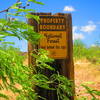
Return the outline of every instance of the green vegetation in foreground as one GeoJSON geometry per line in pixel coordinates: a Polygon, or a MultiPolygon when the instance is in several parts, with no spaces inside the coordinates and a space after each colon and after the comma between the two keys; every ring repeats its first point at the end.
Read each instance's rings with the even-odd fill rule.
{"type": "MultiPolygon", "coordinates": [[[[27,18],[32,18],[39,22],[39,17],[34,15],[30,15],[30,12],[34,12],[34,10],[32,9],[26,9],[30,4],[30,2],[43,5],[44,4],[35,0],[26,0],[26,4],[20,0],[17,1],[19,2],[17,2],[7,9],[5,13],[7,14],[7,18],[5,19],[0,19],[0,78],[2,81],[2,83],[0,83],[0,90],[4,90],[4,89],[12,91],[15,95],[17,92],[18,96],[17,95],[16,100],[36,100],[41,98],[42,100],[46,100],[46,98],[40,96],[33,88],[33,87],[37,86],[43,89],[55,91],[57,91],[57,94],[58,100],[70,100],[69,97],[73,96],[73,82],[69,80],[65,77],[59,74],[59,72],[46,63],[52,63],[54,60],[50,58],[48,58],[48,54],[47,51],[43,50],[40,49],[39,52],[35,52],[37,53],[32,55],[36,58],[36,63],[33,67],[33,65],[27,66],[23,65],[23,60],[24,58],[22,57],[20,52],[19,49],[13,47],[8,45],[10,44],[5,41],[6,36],[7,37],[17,37],[19,40],[24,39],[28,41],[30,41],[34,44],[36,44],[38,43],[41,36],[38,33],[34,32],[34,30],[33,26],[28,25],[27,23],[22,21],[16,18],[22,17],[27,18]],[[55,73],[48,77],[42,73],[47,69],[51,71],[54,71],[55,73]],[[16,84],[18,84],[22,87],[16,87],[16,84]],[[12,12],[13,9],[13,14],[12,12]],[[10,11],[11,9],[11,13],[10,11]]],[[[4,94],[0,91],[0,98],[2,98],[9,99],[10,97],[8,95],[4,94]]],[[[85,86],[84,86],[89,92],[90,95],[91,93],[91,91],[85,86]]],[[[93,98],[92,100],[97,100],[92,94],[93,98]]],[[[99,95],[99,91],[95,94],[99,95]]],[[[87,99],[82,99],[85,100],[87,99]]]]}
{"type": "MultiPolygon", "coordinates": [[[[69,97],[73,95],[73,82],[69,80],[65,77],[59,74],[59,72],[57,71],[49,65],[46,63],[52,63],[54,60],[50,58],[48,58],[48,54],[47,51],[41,49],[36,52],[38,50],[32,51],[37,53],[36,54],[32,54],[36,59],[35,65],[29,65],[27,66],[23,65],[23,60],[24,58],[22,57],[20,52],[19,49],[12,47],[14,46],[9,46],[10,44],[5,41],[5,38],[8,37],[15,37],[19,39],[19,40],[24,39],[28,41],[29,41],[35,45],[38,44],[39,40],[41,37],[41,35],[40,34],[35,32],[34,29],[34,27],[19,19],[16,19],[21,17],[24,18],[31,18],[37,21],[38,24],[39,20],[39,17],[34,15],[31,15],[30,12],[34,12],[34,10],[32,9],[27,9],[27,6],[30,6],[30,2],[42,5],[44,4],[35,0],[26,0],[26,2],[21,2],[21,0],[17,0],[17,2],[11,6],[6,10],[4,10],[6,14],[6,19],[0,19],[0,78],[2,81],[2,83],[0,83],[0,90],[3,90],[5,89],[11,91],[15,94],[17,93],[16,100],[36,100],[42,98],[40,99],[46,100],[46,98],[40,96],[33,88],[33,87],[37,87],[48,90],[57,91],[58,100],[69,100],[69,97]],[[48,77],[42,73],[46,70],[47,70],[55,72],[55,73],[48,77]],[[20,87],[16,87],[16,83],[20,85],[20,87]]],[[[10,97],[6,94],[2,94],[2,92],[0,91],[0,98],[10,99],[10,97]]]]}

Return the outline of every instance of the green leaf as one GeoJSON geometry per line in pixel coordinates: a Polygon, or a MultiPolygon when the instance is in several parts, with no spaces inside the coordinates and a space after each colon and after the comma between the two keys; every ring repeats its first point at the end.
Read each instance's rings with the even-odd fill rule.
{"type": "Polygon", "coordinates": [[[0,42],[3,41],[5,40],[1,37],[0,38],[0,42]]]}
{"type": "Polygon", "coordinates": [[[18,16],[23,17],[23,15],[19,15],[19,13],[8,13],[8,15],[18,16]]]}
{"type": "Polygon", "coordinates": [[[2,45],[7,44],[13,44],[14,45],[16,43],[12,42],[1,42],[2,45]]]}
{"type": "Polygon", "coordinates": [[[8,22],[6,21],[8,20],[2,19],[0,19],[0,25],[4,26],[2,25],[8,22]]]}
{"type": "Polygon", "coordinates": [[[30,14],[26,14],[26,18],[32,18],[38,22],[39,22],[40,19],[39,16],[33,15],[29,13],[30,14]]]}
{"type": "Polygon", "coordinates": [[[23,2],[19,2],[14,4],[9,8],[12,9],[18,9],[19,8],[18,5],[19,7],[22,3],[23,2]]]}
{"type": "Polygon", "coordinates": [[[16,36],[13,34],[8,33],[10,32],[2,32],[1,30],[0,35],[4,35],[5,37],[8,36],[16,36]]]}
{"type": "Polygon", "coordinates": [[[34,84],[42,88],[52,90],[56,90],[54,88],[50,88],[49,84],[53,82],[49,81],[48,77],[42,74],[38,74],[40,73],[33,75],[33,78],[32,76],[34,84]]]}
{"type": "Polygon", "coordinates": [[[17,9],[16,13],[17,12],[18,13],[22,12],[26,13],[31,12],[35,12],[35,10],[31,9],[17,9]]]}
{"type": "Polygon", "coordinates": [[[9,97],[7,95],[0,93],[0,98],[5,98],[3,99],[9,100],[9,97]]]}
{"type": "Polygon", "coordinates": [[[95,90],[91,91],[96,95],[100,96],[100,91],[95,90]]]}
{"type": "Polygon", "coordinates": [[[44,5],[44,3],[36,1],[37,0],[28,0],[28,2],[32,2],[37,4],[44,5]]]}

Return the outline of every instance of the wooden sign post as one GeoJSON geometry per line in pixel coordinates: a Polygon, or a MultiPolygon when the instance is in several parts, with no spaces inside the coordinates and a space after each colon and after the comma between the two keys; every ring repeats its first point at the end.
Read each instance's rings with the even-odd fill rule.
{"type": "MultiPolygon", "coordinates": [[[[74,73],[73,56],[73,50],[72,33],[72,21],[71,14],[68,14],[58,13],[54,15],[53,15],[50,13],[33,13],[34,15],[38,15],[40,18],[40,23],[38,24],[31,19],[28,20],[29,24],[30,24],[36,27],[36,31],[43,35],[43,37],[40,41],[40,45],[39,43],[38,48],[42,48],[50,52],[48,56],[52,58],[55,59],[55,63],[57,67],[58,66],[59,73],[63,75],[69,79],[69,80],[73,80],[74,83],[74,73]]],[[[29,43],[28,48],[29,46],[29,53],[34,49],[33,45],[29,43]]],[[[32,58],[29,54],[29,64],[32,64],[32,58]]],[[[53,98],[51,98],[51,97],[47,99],[49,100],[58,100],[56,99],[52,97],[53,98]]],[[[72,98],[71,96],[70,100],[74,100],[73,96],[72,98]]]]}

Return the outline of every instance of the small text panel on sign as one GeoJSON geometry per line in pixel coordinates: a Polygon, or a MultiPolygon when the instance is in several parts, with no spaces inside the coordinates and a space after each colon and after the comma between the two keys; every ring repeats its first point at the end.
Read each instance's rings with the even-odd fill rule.
{"type": "Polygon", "coordinates": [[[41,34],[45,36],[40,40],[40,48],[42,48],[49,51],[50,55],[48,55],[52,58],[58,59],[56,58],[61,59],[68,57],[67,56],[67,46],[66,39],[67,41],[67,36],[66,32],[62,31],[40,31],[41,34]]]}

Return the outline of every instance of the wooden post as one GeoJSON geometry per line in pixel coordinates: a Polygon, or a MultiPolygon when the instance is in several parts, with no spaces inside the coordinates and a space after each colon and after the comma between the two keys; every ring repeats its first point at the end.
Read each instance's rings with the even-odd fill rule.
{"type": "MultiPolygon", "coordinates": [[[[68,58],[63,60],[62,64],[63,62],[62,70],[63,68],[63,75],[68,78],[68,79],[73,81],[73,86],[74,85],[72,88],[73,88],[73,92],[75,95],[75,85],[74,84],[75,84],[74,81],[74,69],[73,56],[73,41],[72,37],[73,39],[72,32],[72,19],[71,14],[65,14],[66,20],[68,22],[68,26],[66,26],[66,31],[68,31],[68,42],[67,40],[68,44],[68,58]]],[[[74,100],[74,96],[70,98],[70,100],[74,100]]]]}
{"type": "MultiPolygon", "coordinates": [[[[71,14],[56,13],[58,14],[54,15],[54,17],[58,16],[63,17],[66,19],[66,26],[65,31],[67,35],[66,34],[66,39],[65,43],[66,41],[66,46],[64,47],[68,48],[66,50],[67,56],[63,58],[55,58],[55,62],[52,64],[51,65],[51,66],[55,66],[54,65],[58,67],[58,71],[59,71],[61,75],[63,75],[68,78],[68,79],[73,81],[74,84],[74,71],[73,56],[73,47],[72,32],[72,21],[71,14]]],[[[58,100],[57,97],[56,91],[53,92],[52,90],[52,92],[47,90],[41,90],[40,88],[39,93],[39,95],[40,93],[42,97],[43,96],[47,98],[47,100],[58,100]]],[[[32,61],[33,63],[33,59],[30,55],[31,51],[37,47],[35,46],[30,43],[29,44],[28,46],[29,50],[29,64],[33,64],[32,61]]],[[[30,25],[36,26],[35,27],[36,32],[40,32],[38,30],[39,27],[36,22],[31,19],[31,20],[28,21],[30,25]]],[[[35,13],[35,15],[39,15],[46,16],[46,19],[48,15],[49,16],[51,17],[52,16],[51,13],[35,13]]],[[[74,96],[70,98],[70,100],[74,100],[74,96]]],[[[50,71],[49,73],[47,69],[46,73],[49,74],[50,74],[50,71]]],[[[72,87],[73,89],[73,93],[74,91],[74,86],[72,87]]],[[[46,31],[49,31],[47,30],[45,31],[45,32],[50,33],[46,31]]],[[[42,46],[44,46],[43,43],[42,46]]],[[[54,29],[53,32],[55,31],[54,29]]],[[[61,51],[60,53],[62,53],[61,51]]],[[[58,24],[59,26],[59,23],[58,24]]]]}
{"type": "MultiPolygon", "coordinates": [[[[56,61],[56,63],[61,65],[60,70],[59,70],[61,75],[63,75],[68,78],[68,79],[73,81],[73,84],[75,84],[74,81],[74,70],[73,55],[73,41],[72,37],[73,39],[72,32],[72,19],[71,14],[67,14],[57,13],[59,14],[55,14],[61,16],[65,16],[66,20],[66,25],[67,23],[66,28],[66,33],[68,33],[68,41],[67,39],[66,44],[68,44],[68,51],[67,49],[68,54],[68,58],[64,59],[56,59],[55,63],[56,61]]],[[[73,93],[75,93],[75,85],[71,88],[73,88],[73,93]]],[[[74,96],[70,98],[70,100],[74,100],[74,96]]]]}
{"type": "MultiPolygon", "coordinates": [[[[32,42],[28,41],[28,64],[31,66],[35,66],[35,59],[36,58],[32,57],[32,53],[36,53],[33,51],[36,49],[38,49],[36,45],[31,43],[32,42]]],[[[28,19],[28,24],[34,26],[34,31],[37,32],[38,32],[38,25],[36,21],[32,19],[28,19]]]]}

